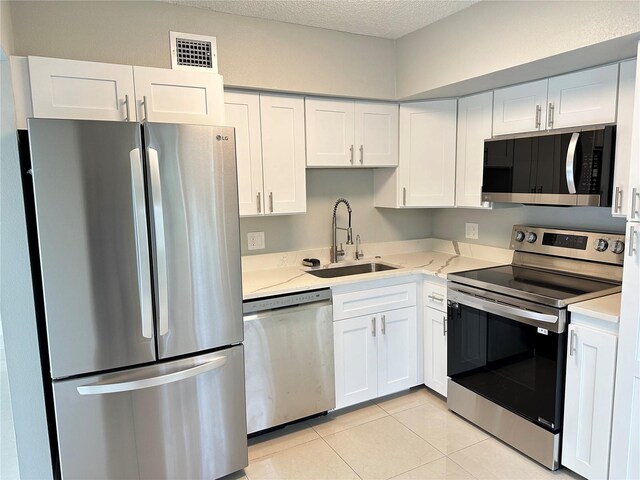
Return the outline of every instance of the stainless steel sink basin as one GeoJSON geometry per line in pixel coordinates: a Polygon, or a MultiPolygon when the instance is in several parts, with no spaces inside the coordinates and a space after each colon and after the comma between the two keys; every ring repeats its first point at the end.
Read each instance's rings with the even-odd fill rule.
{"type": "Polygon", "coordinates": [[[353,275],[391,270],[397,269],[398,267],[391,266],[386,264],[373,262],[374,263],[366,263],[350,265],[338,267],[326,268],[315,270],[311,270],[306,273],[308,273],[321,278],[332,278],[353,275]]]}

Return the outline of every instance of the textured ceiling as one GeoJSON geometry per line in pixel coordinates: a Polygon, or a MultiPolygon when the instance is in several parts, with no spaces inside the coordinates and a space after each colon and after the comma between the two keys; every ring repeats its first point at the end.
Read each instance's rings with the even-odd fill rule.
{"type": "Polygon", "coordinates": [[[208,9],[215,11],[252,17],[262,18],[285,22],[365,35],[395,39],[407,34],[470,6],[480,0],[161,0],[170,3],[208,9]]]}

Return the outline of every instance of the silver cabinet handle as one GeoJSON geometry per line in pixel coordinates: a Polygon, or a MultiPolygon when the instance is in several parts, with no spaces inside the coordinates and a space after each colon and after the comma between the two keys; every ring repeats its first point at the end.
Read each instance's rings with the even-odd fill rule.
{"type": "Polygon", "coordinates": [[[406,187],[403,187],[403,206],[406,206],[407,202],[407,194],[406,187]]]}
{"type": "Polygon", "coordinates": [[[432,301],[442,303],[444,302],[444,297],[440,296],[436,296],[436,294],[432,294],[434,295],[428,295],[428,298],[432,301]]]}
{"type": "Polygon", "coordinates": [[[146,217],[145,198],[142,161],[140,148],[130,150],[131,181],[134,228],[136,251],[138,284],[142,330],[142,337],[153,338],[153,311],[151,287],[151,274],[146,217]]]}
{"type": "Polygon", "coordinates": [[[549,103],[548,118],[548,128],[553,128],[554,120],[554,105],[553,103],[549,103]]]}
{"type": "Polygon", "coordinates": [[[352,144],[349,149],[350,151],[350,162],[352,166],[354,163],[354,147],[352,144]]]}
{"type": "Polygon", "coordinates": [[[371,322],[371,333],[373,337],[376,337],[376,317],[372,317],[371,322]]]}
{"type": "Polygon", "coordinates": [[[129,99],[129,95],[127,94],[125,94],[125,101],[124,99],[125,107],[125,113],[126,111],[125,121],[130,121],[130,112],[129,99]]]}
{"type": "Polygon", "coordinates": [[[155,248],[156,267],[157,273],[157,296],[158,302],[157,309],[159,321],[159,335],[167,334],[169,329],[168,322],[168,282],[166,252],[165,234],[163,212],[161,179],[160,176],[158,154],[157,150],[148,147],[149,167],[153,213],[155,248]]]}
{"type": "Polygon", "coordinates": [[[386,335],[386,317],[387,316],[383,315],[381,317],[381,333],[384,335],[386,335]]]}
{"type": "Polygon", "coordinates": [[[363,145],[360,145],[359,152],[360,150],[360,164],[363,165],[364,161],[364,152],[363,145]]]}
{"type": "Polygon", "coordinates": [[[571,330],[570,336],[570,340],[569,355],[572,356],[573,356],[576,351],[575,340],[576,335],[577,337],[575,330],[571,330]]]}
{"type": "Polygon", "coordinates": [[[147,97],[145,96],[143,96],[143,102],[142,100],[143,107],[144,117],[143,121],[148,121],[148,114],[147,101],[147,97]]]}
{"type": "Polygon", "coordinates": [[[631,217],[632,219],[638,217],[639,212],[638,211],[637,204],[637,200],[639,196],[640,198],[640,192],[639,192],[637,187],[632,188],[631,203],[631,217]]]}
{"type": "Polygon", "coordinates": [[[257,195],[257,213],[261,213],[261,192],[258,192],[257,195]]]}
{"type": "Polygon", "coordinates": [[[222,356],[200,365],[183,370],[153,377],[121,382],[103,384],[99,383],[77,387],[77,390],[80,395],[89,395],[115,393],[140,390],[146,388],[154,387],[168,384],[187,379],[195,376],[221,367],[225,365],[227,360],[227,356],[222,356]]]}
{"type": "Polygon", "coordinates": [[[568,186],[568,190],[570,194],[575,194],[576,192],[574,172],[575,162],[575,154],[577,145],[579,138],[580,132],[574,132],[570,140],[567,152],[565,164],[565,168],[566,180],[568,186]]]}
{"type": "Polygon", "coordinates": [[[269,195],[269,201],[270,209],[270,213],[273,213],[274,209],[273,192],[270,192],[269,195]]]}
{"type": "Polygon", "coordinates": [[[623,190],[619,187],[621,186],[616,186],[615,192],[614,207],[614,212],[619,213],[621,209],[622,191],[623,190]]]}
{"type": "Polygon", "coordinates": [[[443,316],[443,336],[446,336],[447,332],[447,317],[445,316],[443,316]]]}
{"type": "Polygon", "coordinates": [[[538,129],[540,128],[541,124],[541,107],[540,105],[536,105],[535,124],[535,128],[538,129]]]}
{"type": "Polygon", "coordinates": [[[632,258],[633,254],[636,250],[635,244],[636,244],[635,238],[636,234],[635,227],[630,225],[629,230],[629,239],[628,252],[628,256],[632,258]]]}

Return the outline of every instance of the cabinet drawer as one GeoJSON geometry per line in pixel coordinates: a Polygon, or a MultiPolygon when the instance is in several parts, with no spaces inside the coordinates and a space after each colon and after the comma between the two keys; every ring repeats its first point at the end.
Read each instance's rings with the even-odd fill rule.
{"type": "Polygon", "coordinates": [[[415,283],[409,283],[360,291],[334,295],[333,300],[333,307],[334,321],[363,315],[367,315],[384,311],[402,308],[416,305],[416,287],[415,283]]]}
{"type": "Polygon", "coordinates": [[[441,311],[446,313],[447,305],[447,289],[445,284],[438,284],[426,282],[424,284],[424,305],[441,311]]]}

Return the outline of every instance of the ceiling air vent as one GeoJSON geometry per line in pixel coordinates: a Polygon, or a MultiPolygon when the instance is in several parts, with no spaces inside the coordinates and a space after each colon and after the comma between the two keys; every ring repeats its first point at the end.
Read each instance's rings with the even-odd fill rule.
{"type": "Polygon", "coordinates": [[[205,36],[175,32],[170,32],[172,67],[173,69],[196,70],[210,69],[213,73],[218,73],[217,60],[217,49],[215,37],[205,36]]]}

